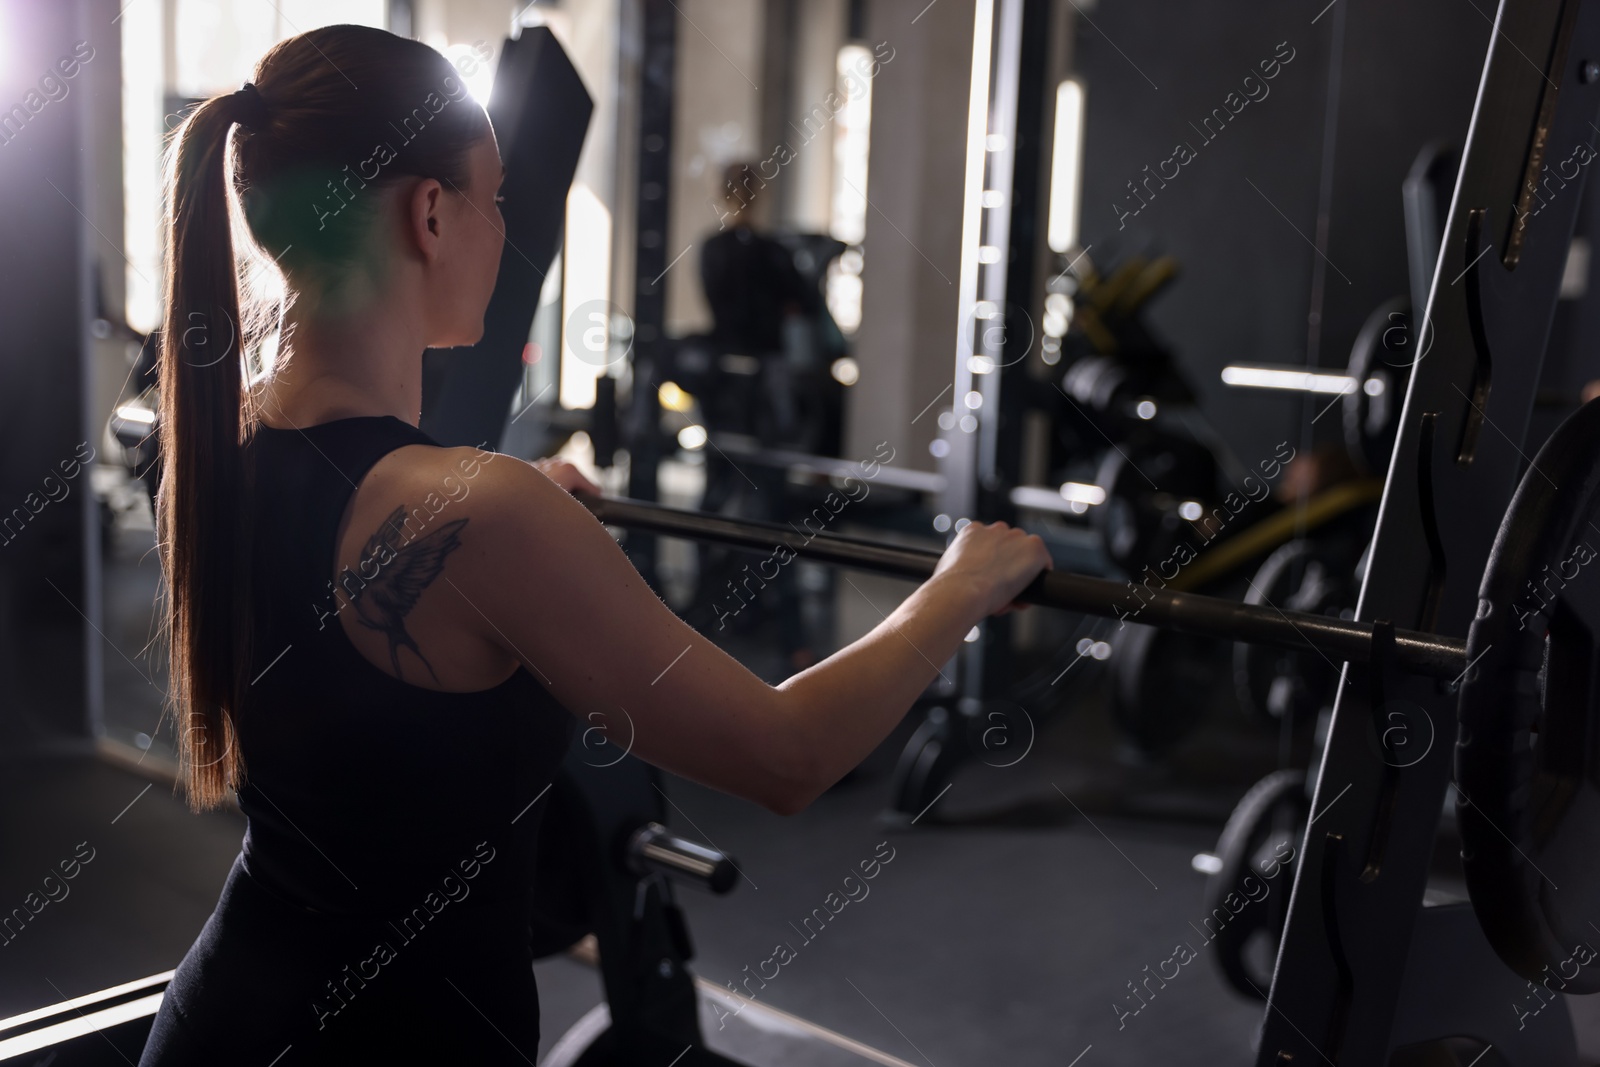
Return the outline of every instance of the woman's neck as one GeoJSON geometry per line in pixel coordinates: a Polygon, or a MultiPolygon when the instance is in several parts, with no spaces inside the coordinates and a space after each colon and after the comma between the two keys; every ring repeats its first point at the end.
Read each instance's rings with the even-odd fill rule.
{"type": "Polygon", "coordinates": [[[275,370],[252,389],[264,423],[286,430],[350,417],[390,415],[416,426],[421,412],[422,332],[408,314],[375,313],[332,319],[291,313],[284,318],[280,352],[275,370]]]}

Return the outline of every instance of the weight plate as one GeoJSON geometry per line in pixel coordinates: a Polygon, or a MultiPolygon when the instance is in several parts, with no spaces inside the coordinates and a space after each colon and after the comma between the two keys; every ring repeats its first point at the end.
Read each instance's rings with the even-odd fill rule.
{"type": "Polygon", "coordinates": [[[1567,993],[1600,992],[1600,722],[1596,718],[1596,641],[1600,628],[1600,402],[1590,402],[1566,420],[1543,446],[1519,485],[1497,535],[1481,585],[1478,613],[1468,632],[1468,670],[1460,691],[1456,773],[1463,864],[1474,909],[1496,954],[1519,975],[1567,993]]]}
{"type": "Polygon", "coordinates": [[[1164,753],[1188,735],[1199,722],[1209,694],[1223,681],[1227,662],[1219,643],[1213,639],[1131,623],[1110,638],[1113,682],[1110,703],[1112,718],[1122,732],[1142,750],[1153,755],[1164,753]]]}
{"type": "MultiPolygon", "coordinates": [[[[1235,683],[1241,705],[1276,723],[1288,716],[1292,723],[1310,720],[1333,699],[1339,676],[1337,665],[1315,650],[1292,651],[1238,642],[1233,653],[1235,683]]],[[[1281,545],[1260,567],[1250,584],[1244,603],[1336,617],[1356,602],[1356,588],[1349,568],[1338,552],[1305,538],[1281,545]]]]}
{"type": "Polygon", "coordinates": [[[1347,371],[1358,387],[1343,397],[1344,436],[1351,458],[1365,474],[1381,477],[1387,473],[1410,367],[1415,360],[1409,298],[1399,296],[1384,303],[1370,314],[1355,338],[1347,371]]]}
{"type": "Polygon", "coordinates": [[[1064,391],[1078,403],[1096,415],[1103,417],[1111,413],[1114,400],[1128,378],[1127,368],[1116,357],[1104,355],[1089,355],[1077,360],[1067,369],[1062,379],[1064,391]]]}
{"type": "Polygon", "coordinates": [[[1264,1000],[1270,987],[1278,947],[1286,921],[1294,865],[1310,810],[1304,770],[1278,770],[1255,784],[1240,801],[1227,821],[1215,851],[1221,866],[1207,880],[1205,929],[1214,943],[1218,965],[1228,983],[1244,995],[1264,1000]]]}
{"type": "Polygon", "coordinates": [[[1203,506],[1217,497],[1217,466],[1214,456],[1198,443],[1171,438],[1156,438],[1146,441],[1129,441],[1107,452],[1097,472],[1095,481],[1105,494],[1105,501],[1089,510],[1091,526],[1099,534],[1105,556],[1131,577],[1168,558],[1180,535],[1190,527],[1177,510],[1186,501],[1199,501],[1203,506]]]}

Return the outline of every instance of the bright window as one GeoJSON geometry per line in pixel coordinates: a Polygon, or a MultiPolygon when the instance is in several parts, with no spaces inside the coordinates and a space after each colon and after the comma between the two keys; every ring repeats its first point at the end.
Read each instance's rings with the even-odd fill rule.
{"type": "Polygon", "coordinates": [[[359,24],[387,28],[387,0],[174,0],[171,62],[164,52],[169,35],[162,19],[167,5],[151,2],[126,4],[119,20],[122,29],[125,232],[128,322],[144,332],[158,326],[161,313],[161,157],[167,135],[177,124],[184,104],[235,89],[249,78],[257,61],[274,43],[308,30],[331,24],[359,24]]]}

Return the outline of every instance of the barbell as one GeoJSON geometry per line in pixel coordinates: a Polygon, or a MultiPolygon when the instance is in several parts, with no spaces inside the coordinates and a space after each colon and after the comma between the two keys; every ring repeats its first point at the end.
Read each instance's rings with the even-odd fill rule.
{"type": "MultiPolygon", "coordinates": [[[[1530,462],[1507,509],[1485,569],[1468,639],[1164,589],[1160,577],[1136,585],[1048,569],[1018,596],[1020,601],[1221,639],[1320,654],[1332,663],[1380,663],[1384,668],[1431,677],[1459,687],[1455,777],[1464,869],[1475,913],[1497,955],[1516,973],[1568,993],[1600,993],[1600,717],[1590,712],[1600,692],[1600,478],[1600,400],[1569,415],[1530,462]]],[[[931,577],[942,554],[828,532],[802,533],[793,528],[630,501],[579,495],[579,499],[605,524],[766,552],[785,546],[797,557],[917,580],[931,577]]]]}
{"type": "MultiPolygon", "coordinates": [[[[1157,584],[1159,577],[1140,583],[1091,577],[1058,570],[1045,570],[1018,596],[1019,601],[1205,636],[1295,650],[1315,649],[1336,660],[1370,663],[1380,628],[1370,623],[1248,604],[1217,597],[1171,591],[1157,584]]],[[[726,517],[631,500],[578,494],[578,498],[604,524],[769,553],[784,546],[799,558],[910,579],[926,579],[934,574],[941,552],[905,547],[824,531],[809,534],[775,523],[726,517]]],[[[1393,628],[1394,662],[1404,670],[1447,680],[1459,679],[1467,667],[1466,642],[1458,638],[1393,628]]]]}

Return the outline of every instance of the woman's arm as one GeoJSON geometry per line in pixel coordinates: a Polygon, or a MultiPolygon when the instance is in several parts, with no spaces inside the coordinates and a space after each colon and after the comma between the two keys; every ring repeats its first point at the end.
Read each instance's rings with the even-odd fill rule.
{"type": "Polygon", "coordinates": [[[577,718],[649,763],[784,814],[800,811],[869,753],[892,729],[979,619],[1002,609],[1049,561],[1040,539],[1002,526],[969,525],[946,554],[937,573],[863,639],[776,687],[768,685],[677,617],[645,583],[614,540],[585,508],[538,470],[522,462],[491,462],[478,478],[472,522],[446,573],[470,609],[458,617],[522,661],[577,718]]]}

